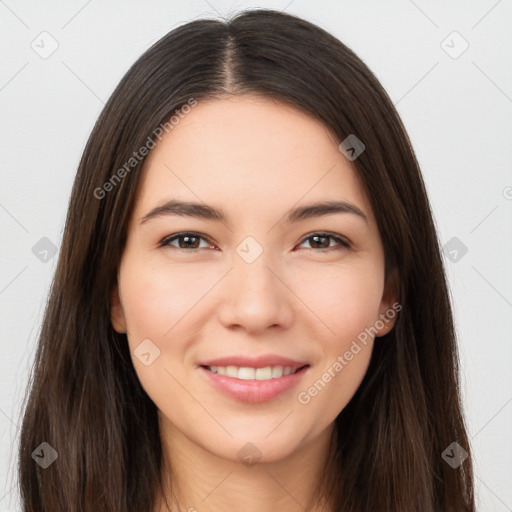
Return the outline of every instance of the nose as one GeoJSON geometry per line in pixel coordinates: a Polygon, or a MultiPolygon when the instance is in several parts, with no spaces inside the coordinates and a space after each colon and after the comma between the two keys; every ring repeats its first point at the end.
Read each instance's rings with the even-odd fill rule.
{"type": "Polygon", "coordinates": [[[254,262],[248,263],[237,256],[234,260],[234,267],[222,282],[221,303],[218,310],[221,323],[227,328],[231,329],[235,328],[242,329],[253,335],[260,333],[271,327],[287,328],[292,324],[294,315],[293,294],[290,288],[290,284],[286,282],[286,277],[276,266],[275,262],[271,266],[264,253],[254,262]]]}

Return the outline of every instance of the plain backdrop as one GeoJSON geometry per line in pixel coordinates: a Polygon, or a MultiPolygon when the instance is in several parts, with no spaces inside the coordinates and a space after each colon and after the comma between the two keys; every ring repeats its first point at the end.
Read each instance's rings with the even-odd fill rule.
{"type": "Polygon", "coordinates": [[[393,99],[410,135],[426,181],[444,255],[453,299],[461,358],[463,394],[475,465],[479,512],[512,512],[512,281],[511,277],[512,221],[512,0],[451,1],[401,0],[386,1],[271,0],[258,3],[218,0],[116,1],[82,0],[41,2],[0,0],[0,221],[2,231],[0,285],[1,337],[0,378],[0,511],[20,511],[14,471],[19,430],[21,400],[25,390],[46,299],[57,259],[51,247],[59,248],[71,186],[84,145],[105,101],[131,64],[150,45],[176,26],[197,18],[226,16],[248,7],[269,7],[298,15],[326,29],[352,48],[371,68],[393,99]]]}

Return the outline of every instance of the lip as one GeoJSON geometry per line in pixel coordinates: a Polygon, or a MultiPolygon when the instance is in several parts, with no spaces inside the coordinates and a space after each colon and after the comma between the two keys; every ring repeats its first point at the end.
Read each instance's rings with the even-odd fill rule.
{"type": "Polygon", "coordinates": [[[294,370],[302,367],[308,364],[306,361],[299,361],[273,354],[268,354],[255,357],[233,356],[229,356],[210,360],[199,363],[199,366],[235,366],[240,367],[263,368],[269,366],[277,366],[290,367],[294,370]]]}
{"type": "Polygon", "coordinates": [[[257,380],[244,380],[214,373],[202,366],[198,367],[201,372],[217,390],[236,400],[249,403],[260,403],[268,401],[297,386],[310,367],[309,365],[305,365],[294,373],[281,377],[263,381],[257,380]]]}

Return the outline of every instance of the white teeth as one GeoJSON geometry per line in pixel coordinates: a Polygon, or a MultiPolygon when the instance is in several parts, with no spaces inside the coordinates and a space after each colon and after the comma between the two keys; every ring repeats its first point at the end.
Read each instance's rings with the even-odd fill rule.
{"type": "Polygon", "coordinates": [[[238,377],[238,368],[234,366],[227,366],[225,369],[225,375],[231,377],[238,377]]]}
{"type": "Polygon", "coordinates": [[[278,378],[282,376],[283,374],[283,367],[281,366],[274,366],[276,367],[272,367],[272,378],[278,378]]]}
{"type": "Polygon", "coordinates": [[[258,380],[268,380],[272,378],[272,367],[268,366],[267,367],[261,368],[256,369],[255,374],[255,379],[258,380]]]}
{"type": "MultiPolygon", "coordinates": [[[[242,367],[238,369],[238,372],[231,376],[244,380],[253,380],[255,377],[255,369],[253,368],[246,367],[242,367]]],[[[234,367],[236,371],[236,369],[238,368],[234,367]]]]}
{"type": "Polygon", "coordinates": [[[295,373],[298,369],[292,369],[291,367],[275,366],[269,366],[262,368],[238,367],[231,365],[226,367],[216,366],[207,367],[212,373],[216,373],[243,380],[259,380],[263,381],[278,378],[295,373]]]}

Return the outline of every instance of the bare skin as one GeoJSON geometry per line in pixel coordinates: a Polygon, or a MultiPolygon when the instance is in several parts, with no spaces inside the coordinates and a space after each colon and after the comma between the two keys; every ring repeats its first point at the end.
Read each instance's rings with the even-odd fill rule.
{"type": "MultiPolygon", "coordinates": [[[[384,282],[384,253],[374,214],[352,163],[338,150],[338,143],[319,120],[269,99],[249,95],[200,102],[150,153],[146,161],[112,300],[112,322],[115,329],[128,335],[133,362],[142,385],[157,407],[165,457],[172,462],[174,499],[166,493],[171,510],[207,512],[228,510],[296,512],[330,510],[311,502],[329,451],[334,420],[357,390],[367,370],[374,341],[373,333],[350,359],[344,356],[364,329],[374,325],[379,337],[393,328],[394,319],[379,322],[396,301],[395,287],[384,282]],[[254,404],[235,399],[212,386],[200,362],[230,355],[254,356],[273,353],[309,364],[298,385],[270,400],[254,404]],[[225,221],[168,214],[157,215],[143,223],[144,215],[172,199],[210,205],[225,212],[225,221]],[[356,207],[365,217],[351,212],[332,213],[289,222],[286,217],[290,209],[322,201],[344,201],[356,207]],[[133,352],[145,338],[160,350],[159,356],[147,367],[133,352]],[[249,464],[239,455],[245,446],[258,461],[249,464]],[[242,255],[256,255],[260,248],[262,253],[250,264],[242,255]],[[190,239],[170,237],[178,233],[189,233],[190,239]],[[320,380],[325,385],[308,392],[320,380]],[[349,243],[349,248],[333,236],[349,243]]],[[[169,512],[163,499],[155,512],[169,512]]]]}

